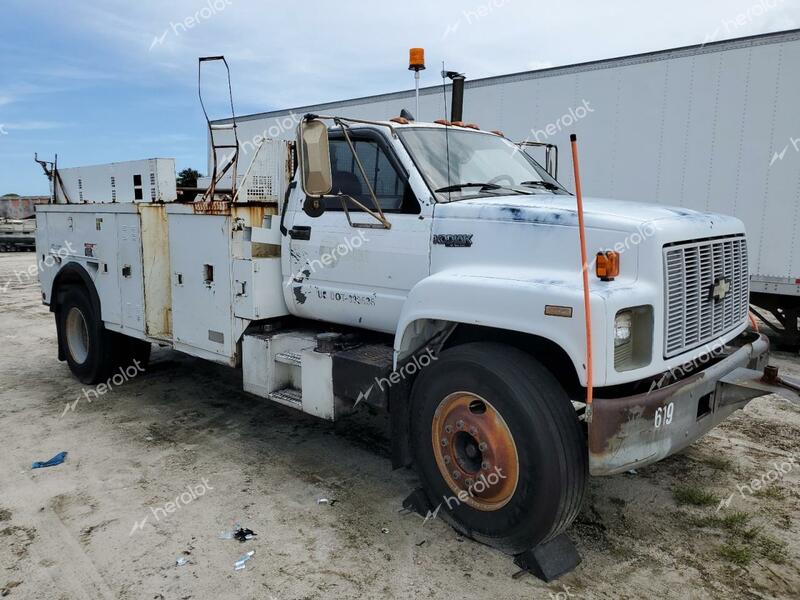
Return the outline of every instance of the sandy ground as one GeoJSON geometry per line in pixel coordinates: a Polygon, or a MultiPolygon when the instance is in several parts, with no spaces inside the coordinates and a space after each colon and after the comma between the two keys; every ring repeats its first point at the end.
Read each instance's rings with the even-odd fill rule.
{"type": "MultiPolygon", "coordinates": [[[[13,598],[237,599],[386,598],[800,598],[800,485],[800,467],[786,461],[800,456],[800,408],[773,396],[759,399],[685,452],[634,474],[592,480],[584,511],[570,531],[584,559],[576,571],[547,585],[529,576],[513,579],[516,569],[509,557],[460,537],[443,522],[398,513],[403,498],[416,484],[412,471],[390,471],[384,423],[378,416],[360,414],[333,426],[240,392],[240,373],[161,349],[155,350],[151,368],[88,403],[81,386],[57,360],[53,317],[40,302],[37,282],[15,274],[34,264],[33,254],[0,254],[0,594],[13,598]],[[218,538],[238,522],[259,533],[246,543],[218,538]],[[64,465],[31,471],[31,461],[45,460],[62,450],[70,452],[64,465]],[[243,571],[234,571],[234,562],[249,549],[256,552],[243,571]],[[736,488],[763,477],[766,484],[754,493],[736,488]],[[320,496],[336,500],[332,505],[318,504],[320,496]],[[729,506],[717,510],[720,499],[730,499],[729,506]]],[[[798,360],[784,353],[773,361],[800,376],[798,360]]]]}

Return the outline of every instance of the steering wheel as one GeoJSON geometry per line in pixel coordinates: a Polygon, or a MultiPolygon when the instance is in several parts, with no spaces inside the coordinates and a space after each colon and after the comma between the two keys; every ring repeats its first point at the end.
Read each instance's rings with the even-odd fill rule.
{"type": "Polygon", "coordinates": [[[502,180],[506,180],[510,186],[514,186],[514,181],[510,175],[502,174],[491,179],[488,183],[491,184],[498,184],[498,182],[502,180]]]}

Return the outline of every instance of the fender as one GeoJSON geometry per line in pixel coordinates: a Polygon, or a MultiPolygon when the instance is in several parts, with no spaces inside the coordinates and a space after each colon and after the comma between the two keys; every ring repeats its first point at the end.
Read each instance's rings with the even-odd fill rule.
{"type": "Polygon", "coordinates": [[[93,280],[83,265],[77,262],[71,261],[62,266],[53,281],[51,293],[50,311],[55,312],[60,300],[58,295],[62,286],[70,284],[81,283],[85,286],[89,293],[93,308],[100,314],[101,306],[100,300],[93,280]]]}
{"type": "MultiPolygon", "coordinates": [[[[394,351],[395,366],[407,355],[425,342],[438,327],[430,321],[438,321],[443,326],[449,323],[460,323],[483,326],[536,335],[551,341],[563,349],[571,360],[582,385],[586,384],[585,353],[585,329],[583,317],[583,292],[579,282],[556,281],[552,279],[515,280],[444,270],[421,280],[410,292],[403,306],[395,336],[394,351]],[[544,311],[546,305],[567,306],[572,308],[572,317],[545,316],[544,311]]],[[[607,355],[604,340],[608,340],[605,319],[597,319],[593,324],[595,385],[602,386],[605,382],[607,355]]],[[[605,298],[599,294],[591,294],[592,312],[599,315],[606,314],[605,298]]]]}
{"type": "MultiPolygon", "coordinates": [[[[74,284],[83,285],[88,291],[92,307],[99,316],[101,313],[101,303],[93,280],[83,265],[77,262],[71,261],[62,266],[54,279],[50,297],[51,299],[49,307],[51,312],[55,314],[56,321],[58,318],[58,313],[61,299],[60,296],[63,287],[74,284]]],[[[61,333],[57,326],[58,359],[62,361],[66,360],[64,344],[61,333]]]]}

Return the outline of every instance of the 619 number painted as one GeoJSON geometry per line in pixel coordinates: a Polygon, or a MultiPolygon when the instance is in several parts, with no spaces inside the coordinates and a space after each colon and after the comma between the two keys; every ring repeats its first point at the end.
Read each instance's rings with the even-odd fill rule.
{"type": "Polygon", "coordinates": [[[659,429],[664,425],[669,425],[672,423],[674,414],[674,403],[670,402],[667,406],[656,408],[655,415],[655,429],[659,429]]]}

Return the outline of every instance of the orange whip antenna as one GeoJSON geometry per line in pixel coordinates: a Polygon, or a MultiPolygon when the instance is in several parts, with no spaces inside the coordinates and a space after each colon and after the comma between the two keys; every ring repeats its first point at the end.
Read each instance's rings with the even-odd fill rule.
{"type": "Polygon", "coordinates": [[[570,137],[571,144],[577,205],[583,280],[584,302],[586,337],[586,361],[587,375],[586,418],[589,423],[592,419],[593,385],[592,329],[591,324],[591,311],[589,289],[588,260],[587,254],[582,192],[580,174],[577,143],[577,137],[574,133],[570,137]]]}

